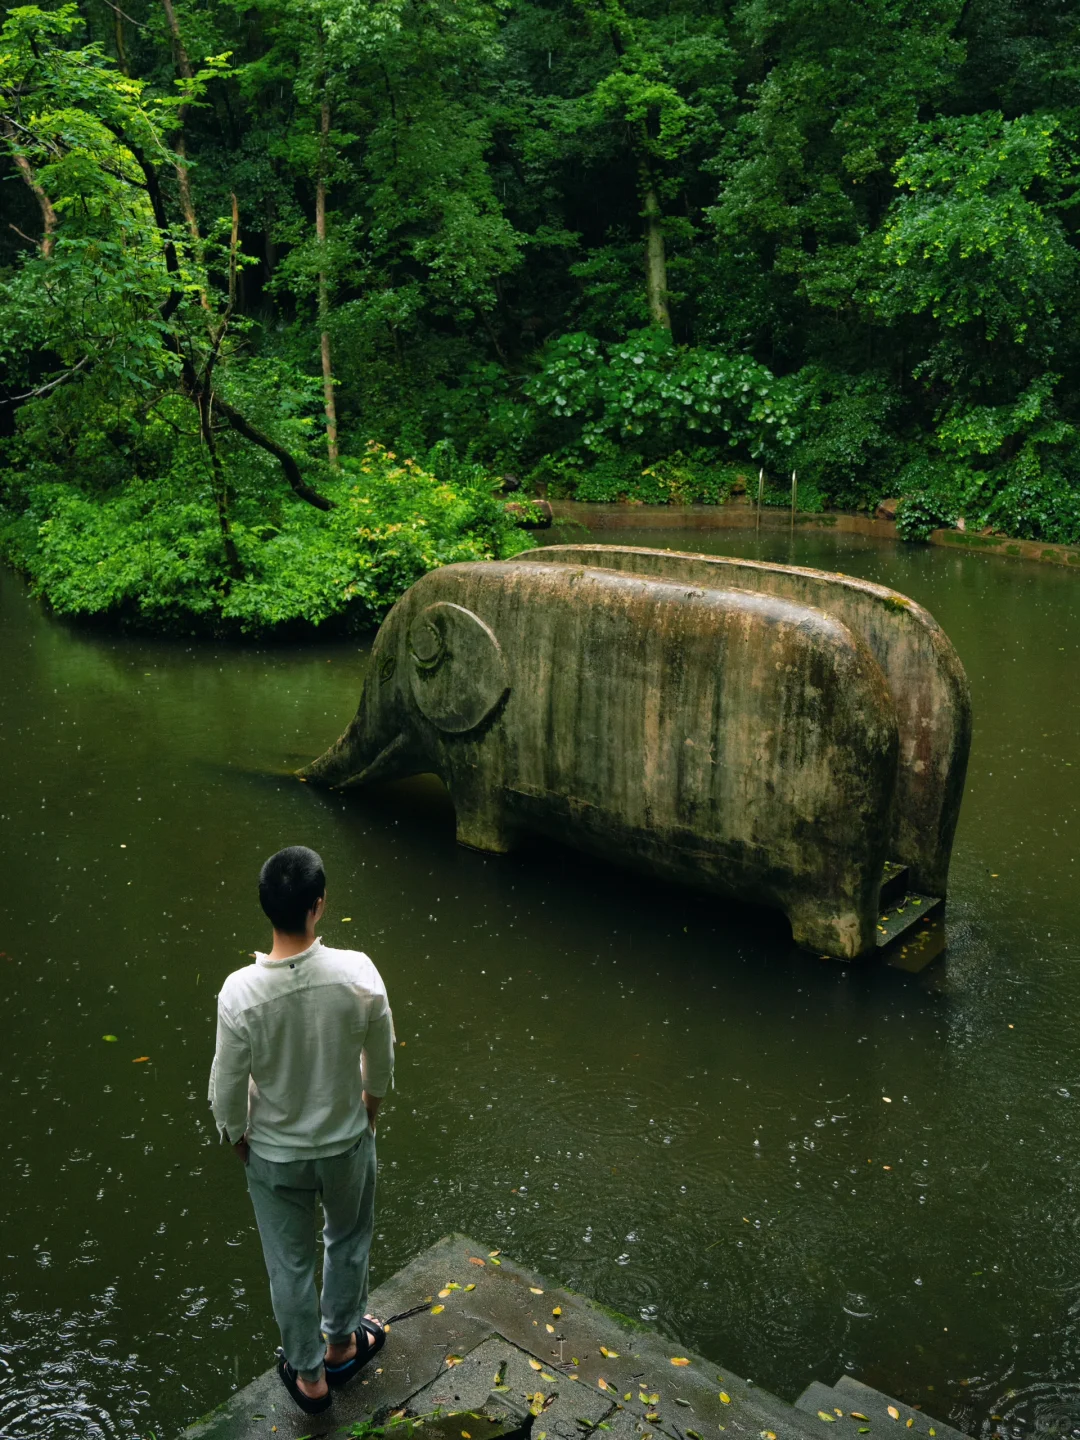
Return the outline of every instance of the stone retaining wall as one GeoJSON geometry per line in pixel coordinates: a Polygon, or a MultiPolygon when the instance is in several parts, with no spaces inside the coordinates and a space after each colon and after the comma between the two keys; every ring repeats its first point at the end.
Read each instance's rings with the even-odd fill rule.
{"type": "MultiPolygon", "coordinates": [[[[682,506],[579,503],[568,499],[550,502],[555,522],[579,524],[591,532],[646,529],[710,530],[731,528],[744,530],[757,528],[759,521],[755,506],[745,503],[682,506]]],[[[937,529],[929,537],[929,543],[980,554],[1017,558],[1080,568],[1080,547],[974,534],[953,529],[937,529]]],[[[800,530],[823,529],[889,540],[898,539],[895,522],[855,513],[831,511],[819,513],[796,512],[794,523],[800,530]]],[[[761,511],[760,528],[779,531],[791,527],[790,510],[770,507],[761,511]]]]}

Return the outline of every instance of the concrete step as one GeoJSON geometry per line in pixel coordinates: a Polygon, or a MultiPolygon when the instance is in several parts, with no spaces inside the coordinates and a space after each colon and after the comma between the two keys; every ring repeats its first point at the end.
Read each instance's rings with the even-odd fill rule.
{"type": "Polygon", "coordinates": [[[475,1440],[508,1440],[518,1421],[533,1422],[533,1440],[543,1431],[550,1440],[817,1440],[822,1423],[640,1321],[618,1314],[556,1285],[479,1242],[457,1235],[444,1238],[380,1285],[370,1298],[372,1313],[392,1318],[384,1352],[350,1386],[336,1392],[332,1417],[313,1420],[293,1407],[273,1370],[267,1371],[185,1432],[185,1440],[313,1440],[348,1434],[350,1425],[384,1424],[388,1417],[465,1411],[489,1417],[493,1430],[458,1424],[475,1440]]]}
{"type": "Polygon", "coordinates": [[[884,910],[901,900],[907,891],[910,867],[899,862],[887,861],[884,867],[879,899],[880,908],[884,910]]]}
{"type": "Polygon", "coordinates": [[[833,1440],[850,1437],[860,1437],[881,1440],[886,1436],[896,1440],[918,1437],[922,1440],[969,1440],[963,1432],[845,1374],[831,1387],[815,1381],[797,1398],[796,1408],[818,1419],[823,1430],[832,1424],[838,1428],[830,1433],[833,1440]]]}
{"type": "Polygon", "coordinates": [[[891,945],[922,924],[943,905],[941,898],[922,895],[907,891],[899,901],[879,912],[877,927],[877,945],[880,950],[891,945]]]}

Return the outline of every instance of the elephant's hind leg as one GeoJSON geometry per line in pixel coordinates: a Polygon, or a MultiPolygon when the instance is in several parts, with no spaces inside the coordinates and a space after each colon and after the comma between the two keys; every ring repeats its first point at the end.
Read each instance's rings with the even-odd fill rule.
{"type": "Polygon", "coordinates": [[[802,948],[838,959],[853,959],[873,949],[875,944],[876,911],[865,915],[853,908],[849,899],[799,897],[788,902],[783,907],[791,925],[794,941],[802,948]]]}

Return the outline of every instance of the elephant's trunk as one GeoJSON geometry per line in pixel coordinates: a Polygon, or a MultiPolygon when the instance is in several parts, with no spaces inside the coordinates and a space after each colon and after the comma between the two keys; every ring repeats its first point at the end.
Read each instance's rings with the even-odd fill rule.
{"type": "Polygon", "coordinates": [[[400,734],[392,740],[366,765],[357,762],[356,748],[348,744],[348,733],[321,757],[299,773],[303,779],[322,785],[339,788],[398,778],[409,771],[404,765],[408,748],[407,736],[400,734]]]}
{"type": "Polygon", "coordinates": [[[323,755],[298,772],[300,778],[313,784],[329,787],[339,787],[348,783],[365,764],[358,754],[354,723],[323,755]]]}
{"type": "Polygon", "coordinates": [[[343,735],[321,756],[299,772],[300,778],[317,785],[334,788],[360,785],[380,780],[391,780],[415,773],[420,767],[404,718],[393,704],[386,706],[387,697],[370,695],[366,686],[357,714],[343,735]]]}

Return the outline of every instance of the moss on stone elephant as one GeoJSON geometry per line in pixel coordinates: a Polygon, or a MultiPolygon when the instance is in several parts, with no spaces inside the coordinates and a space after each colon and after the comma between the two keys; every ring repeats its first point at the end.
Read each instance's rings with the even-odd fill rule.
{"type": "Polygon", "coordinates": [[[784,910],[800,945],[848,959],[872,948],[897,775],[897,713],[880,668],[866,643],[836,618],[787,598],[534,559],[453,565],[424,576],[395,606],[376,637],[357,716],[336,744],[303,773],[309,781],[341,787],[433,771],[443,777],[456,807],[458,841],[484,851],[506,852],[524,832],[539,833],[653,874],[784,910]]]}

